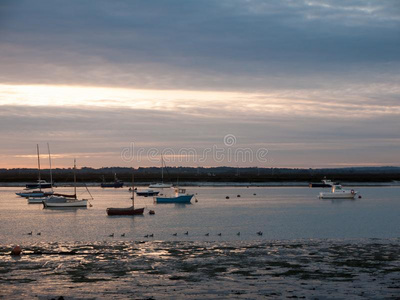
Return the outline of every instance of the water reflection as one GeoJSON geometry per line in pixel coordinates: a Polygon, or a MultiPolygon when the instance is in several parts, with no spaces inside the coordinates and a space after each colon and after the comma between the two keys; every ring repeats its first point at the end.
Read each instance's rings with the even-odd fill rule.
{"type": "Polygon", "coordinates": [[[177,209],[182,209],[187,207],[185,206],[192,205],[191,203],[185,204],[181,203],[178,203],[174,204],[174,207],[177,209]]]}
{"type": "Polygon", "coordinates": [[[331,203],[336,204],[341,204],[345,202],[356,202],[356,199],[322,199],[326,201],[327,200],[329,200],[331,203]]]}
{"type": "Polygon", "coordinates": [[[107,215],[107,218],[112,219],[116,219],[133,218],[144,218],[144,215],[140,214],[136,215],[107,215]]]}

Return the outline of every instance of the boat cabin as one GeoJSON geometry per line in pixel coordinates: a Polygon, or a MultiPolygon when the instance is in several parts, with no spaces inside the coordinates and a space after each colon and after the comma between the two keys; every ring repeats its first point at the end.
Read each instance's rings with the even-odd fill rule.
{"type": "Polygon", "coordinates": [[[343,191],[342,186],[340,185],[333,185],[332,190],[333,193],[343,191]]]}
{"type": "Polygon", "coordinates": [[[186,189],[179,188],[175,188],[175,193],[178,197],[178,195],[186,194],[186,189]]]}

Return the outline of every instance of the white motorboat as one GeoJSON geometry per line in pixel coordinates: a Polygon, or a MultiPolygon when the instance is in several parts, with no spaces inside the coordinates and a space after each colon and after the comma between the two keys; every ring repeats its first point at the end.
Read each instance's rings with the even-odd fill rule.
{"type": "Polygon", "coordinates": [[[172,184],[158,183],[153,183],[149,185],[149,188],[171,188],[172,186],[172,184]]]}
{"type": "Polygon", "coordinates": [[[326,177],[325,176],[324,179],[320,181],[322,182],[313,183],[309,183],[309,187],[314,188],[318,187],[321,188],[332,187],[334,185],[338,185],[341,183],[330,181],[332,180],[326,179],[326,177]]]}
{"type": "Polygon", "coordinates": [[[332,187],[332,191],[330,192],[322,192],[319,194],[319,198],[324,199],[354,199],[357,193],[357,191],[353,190],[347,190],[343,189],[341,185],[333,185],[332,187]]]}

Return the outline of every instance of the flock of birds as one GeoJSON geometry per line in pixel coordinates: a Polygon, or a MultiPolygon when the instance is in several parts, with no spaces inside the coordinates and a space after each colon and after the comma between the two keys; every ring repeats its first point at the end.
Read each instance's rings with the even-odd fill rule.
{"type": "MultiPolygon", "coordinates": [[[[33,235],[33,232],[32,231],[27,234],[29,235],[33,235]]],[[[38,232],[37,235],[41,235],[41,232],[38,232]]]]}
{"type": "MultiPolygon", "coordinates": [[[[148,234],[144,235],[144,238],[150,238],[154,237],[154,234],[152,233],[150,234],[148,234]]],[[[256,234],[260,236],[264,235],[262,231],[258,231],[256,234]]],[[[111,234],[109,234],[108,237],[115,237],[115,234],[113,233],[111,234]]],[[[26,234],[32,236],[33,234],[32,230],[31,232],[29,232],[26,234]]],[[[123,233],[119,236],[124,237],[126,237],[126,235],[127,234],[123,233]]],[[[183,234],[188,236],[189,234],[189,232],[187,231],[183,234]]],[[[178,233],[173,233],[172,236],[178,236],[178,233]]],[[[236,235],[239,236],[241,235],[241,232],[237,232],[236,235]]],[[[207,233],[203,236],[211,236],[209,235],[211,234],[207,233]]],[[[37,232],[37,235],[40,236],[41,234],[41,232],[37,232]]],[[[221,236],[222,236],[222,233],[219,233],[216,235],[221,236]]]]}
{"type": "MultiPolygon", "coordinates": [[[[142,237],[146,238],[150,238],[154,237],[154,234],[152,232],[151,234],[147,234],[142,237]]],[[[260,236],[264,235],[262,231],[258,231],[256,234],[260,236]]],[[[115,237],[115,234],[113,233],[108,236],[110,237],[115,237]]],[[[126,235],[127,234],[123,233],[122,232],[121,237],[125,237],[126,235]]],[[[173,233],[172,236],[178,236],[178,233],[173,233]]],[[[237,232],[236,235],[239,236],[241,235],[241,232],[237,232]]],[[[189,233],[188,231],[183,234],[189,236],[189,233]]],[[[203,236],[210,236],[210,233],[207,233],[203,236]]],[[[216,235],[221,236],[222,236],[222,233],[219,233],[216,235]]]]}

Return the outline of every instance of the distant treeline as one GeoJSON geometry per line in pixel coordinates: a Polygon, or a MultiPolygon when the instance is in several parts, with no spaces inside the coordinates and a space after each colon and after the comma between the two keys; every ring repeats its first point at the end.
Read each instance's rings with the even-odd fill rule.
{"type": "MultiPolygon", "coordinates": [[[[173,183],[178,182],[252,182],[256,183],[269,182],[283,182],[287,181],[296,182],[317,182],[321,180],[325,177],[334,181],[357,182],[388,182],[400,180],[400,167],[363,167],[347,168],[325,169],[300,169],[278,168],[243,168],[221,167],[206,168],[174,167],[164,168],[164,182],[169,182],[173,183]]],[[[77,176],[80,182],[101,182],[104,180],[108,182],[114,181],[114,173],[121,181],[130,182],[132,177],[132,168],[113,167],[96,169],[85,167],[77,170],[77,176]]],[[[33,182],[37,180],[39,172],[35,169],[0,169],[0,182],[33,182]]],[[[134,170],[135,182],[153,182],[160,181],[161,177],[161,169],[156,167],[150,167],[148,168],[139,168],[134,170]]],[[[56,183],[73,182],[73,169],[53,169],[53,181],[56,183]]],[[[41,170],[41,178],[50,181],[49,170],[41,170]]]]}

